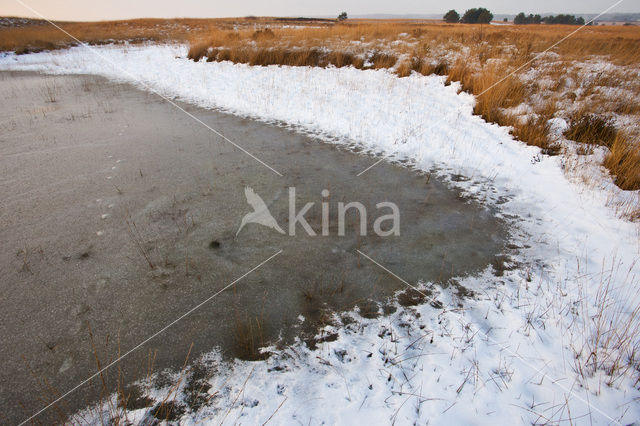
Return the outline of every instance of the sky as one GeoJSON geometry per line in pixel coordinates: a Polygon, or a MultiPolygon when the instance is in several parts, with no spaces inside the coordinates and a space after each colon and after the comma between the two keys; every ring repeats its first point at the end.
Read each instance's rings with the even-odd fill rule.
{"type": "MultiPolygon", "coordinates": [[[[24,3],[48,19],[63,20],[97,20],[124,19],[144,17],[231,17],[252,15],[257,16],[335,16],[340,12],[345,11],[352,15],[363,14],[442,14],[452,8],[461,12],[472,7],[486,7],[495,14],[536,13],[599,13],[616,3],[617,0],[541,0],[531,1],[497,0],[452,0],[446,2],[430,0],[278,0],[237,0],[233,1],[211,0],[123,0],[98,1],[77,0],[0,0],[0,16],[22,16],[37,17],[37,14],[20,3],[24,3]]],[[[610,12],[640,12],[640,0],[624,0],[610,12]]]]}

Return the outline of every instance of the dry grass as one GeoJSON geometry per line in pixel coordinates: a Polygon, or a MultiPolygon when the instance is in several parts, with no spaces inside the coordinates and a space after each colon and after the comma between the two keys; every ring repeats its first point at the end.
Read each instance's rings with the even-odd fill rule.
{"type": "Polygon", "coordinates": [[[564,132],[564,136],[571,140],[578,142],[589,144],[591,143],[606,146],[611,149],[617,136],[618,131],[611,119],[604,118],[594,114],[586,113],[578,113],[575,117],[571,119],[569,128],[564,132]]]}
{"type": "Polygon", "coordinates": [[[602,271],[602,280],[597,289],[593,306],[583,302],[582,311],[583,318],[582,345],[573,348],[575,352],[575,363],[576,371],[583,377],[591,377],[599,371],[605,372],[606,386],[613,386],[630,376],[634,378],[636,386],[640,380],[640,373],[638,361],[640,346],[638,336],[640,332],[640,306],[637,295],[634,291],[635,286],[631,274],[631,269],[625,271],[621,265],[613,262],[611,269],[602,271]],[[623,286],[614,284],[617,274],[626,275],[623,286]],[[616,292],[621,294],[614,296],[616,292]]]}
{"type": "Polygon", "coordinates": [[[252,361],[265,359],[268,358],[268,353],[262,352],[262,348],[266,345],[263,328],[263,321],[261,317],[252,317],[247,314],[243,316],[236,314],[232,354],[235,358],[252,361]]]}
{"type": "MultiPolygon", "coordinates": [[[[464,90],[477,96],[476,113],[488,121],[512,127],[512,133],[517,139],[542,148],[545,153],[555,155],[561,152],[556,136],[550,133],[549,118],[562,117],[570,124],[564,136],[578,142],[613,147],[618,131],[611,114],[640,119],[640,109],[636,98],[640,89],[633,75],[624,71],[625,67],[632,69],[640,64],[640,29],[636,27],[588,27],[542,56],[536,56],[577,27],[567,26],[549,26],[541,25],[504,27],[423,23],[357,21],[306,29],[274,28],[267,33],[263,30],[245,29],[230,31],[215,29],[205,37],[191,37],[190,59],[197,60],[206,57],[208,61],[230,61],[256,65],[321,66],[351,66],[361,69],[389,68],[402,78],[416,72],[425,75],[447,75],[447,82],[460,82],[464,90]],[[614,64],[617,68],[600,72],[592,78],[576,69],[576,64],[584,64],[585,58],[602,59],[614,64]],[[616,99],[601,88],[628,88],[631,94],[627,100],[616,99]],[[525,114],[513,112],[520,105],[529,105],[533,109],[525,114]],[[539,73],[528,79],[525,74],[533,68],[539,73]],[[513,70],[518,72],[504,80],[513,70]]],[[[605,164],[616,177],[616,182],[624,189],[640,189],[633,167],[613,167],[614,161],[608,160],[605,164]]],[[[625,150],[618,144],[610,156],[626,165],[633,162],[629,156],[639,150],[630,140],[634,133],[626,136],[625,150]]]]}
{"type": "Polygon", "coordinates": [[[611,172],[614,175],[616,184],[621,188],[627,190],[632,190],[640,188],[640,153],[637,142],[633,142],[629,140],[619,132],[612,144],[610,153],[605,158],[604,164],[611,172]]]}
{"type": "MultiPolygon", "coordinates": [[[[121,42],[138,43],[146,41],[172,41],[185,42],[196,37],[205,35],[215,31],[232,31],[238,28],[272,25],[282,25],[288,21],[275,18],[249,18],[217,19],[195,19],[191,18],[173,19],[141,19],[117,21],[87,22],[70,22],[56,21],[55,24],[82,42],[95,45],[121,42]]],[[[75,40],[45,21],[39,20],[32,20],[30,24],[12,27],[0,27],[0,51],[13,51],[17,53],[26,53],[70,47],[76,44],[75,40]]],[[[318,21],[301,21],[294,25],[318,25],[318,21]]]]}
{"type": "MultiPolygon", "coordinates": [[[[472,48],[484,64],[490,59],[507,54],[514,63],[530,59],[532,54],[543,50],[576,28],[571,26],[550,26],[502,27],[471,25],[455,25],[380,21],[375,23],[364,21],[311,27],[305,29],[287,28],[274,28],[268,37],[260,37],[254,28],[242,28],[229,31],[216,26],[203,36],[202,31],[190,38],[193,49],[202,49],[211,46],[232,48],[247,47],[247,41],[252,41],[255,49],[277,46],[286,48],[319,47],[335,50],[346,47],[356,54],[377,47],[383,47],[397,40],[410,39],[410,44],[396,44],[391,49],[397,54],[410,54],[414,56],[428,56],[429,51],[444,49],[459,51],[466,47],[472,48]]],[[[637,43],[640,38],[640,30],[636,27],[594,27],[584,29],[553,50],[568,60],[582,60],[586,55],[610,56],[613,63],[620,65],[637,64],[640,59],[637,43]]]]}

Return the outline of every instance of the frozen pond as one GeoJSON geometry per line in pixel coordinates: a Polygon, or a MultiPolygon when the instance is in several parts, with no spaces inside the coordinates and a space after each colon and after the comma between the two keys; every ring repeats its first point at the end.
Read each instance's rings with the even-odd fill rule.
{"type": "MultiPolygon", "coordinates": [[[[377,159],[339,148],[277,126],[181,104],[187,110],[280,172],[282,178],[154,95],[91,76],[44,76],[35,73],[0,73],[0,127],[0,238],[2,242],[0,311],[1,411],[10,424],[24,419],[96,371],[96,354],[103,366],[160,329],[282,249],[281,253],[120,363],[125,382],[145,376],[152,358],[154,371],[181,367],[186,359],[218,347],[227,358],[259,359],[261,345],[285,345],[299,338],[313,348],[318,328],[332,321],[332,313],[350,310],[357,306],[361,315],[371,319],[390,311],[397,302],[406,305],[425,302],[423,294],[408,291],[403,283],[358,253],[358,249],[414,286],[420,281],[438,283],[464,295],[469,289],[457,288],[451,278],[476,273],[499,261],[507,233],[492,212],[465,198],[434,177],[384,162],[357,176],[377,159]],[[311,236],[299,225],[294,237],[257,224],[247,224],[236,237],[242,218],[252,210],[244,196],[247,185],[265,201],[278,224],[288,232],[289,188],[295,187],[298,212],[307,202],[315,203],[304,217],[317,235],[311,236]],[[400,235],[380,237],[374,233],[374,220],[390,211],[376,208],[379,202],[394,202],[400,210],[400,235]],[[367,209],[366,236],[359,236],[359,217],[348,213],[345,236],[338,236],[338,202],[360,202],[367,209]],[[328,235],[322,236],[322,202],[328,205],[328,235]]],[[[98,380],[70,396],[60,410],[68,413],[99,398],[98,380]]],[[[114,390],[119,370],[114,369],[105,375],[114,390]]],[[[57,410],[49,410],[41,419],[60,420],[57,410]]]]}

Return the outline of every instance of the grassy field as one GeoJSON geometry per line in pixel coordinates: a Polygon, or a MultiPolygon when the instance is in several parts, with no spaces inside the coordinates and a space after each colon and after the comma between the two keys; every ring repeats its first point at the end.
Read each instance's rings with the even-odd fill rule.
{"type": "MultiPolygon", "coordinates": [[[[88,23],[61,22],[55,23],[84,42],[98,44],[123,42],[168,41],[189,42],[192,60],[229,61],[254,65],[326,66],[351,66],[362,69],[390,69],[402,78],[416,72],[424,75],[435,74],[447,76],[447,82],[460,82],[464,90],[477,96],[476,113],[488,121],[511,127],[514,137],[531,145],[539,146],[548,154],[592,154],[598,145],[607,148],[600,161],[610,171],[619,187],[626,190],[640,189],[640,77],[640,26],[591,26],[582,29],[551,49],[554,44],[576,30],[576,26],[546,25],[470,25],[417,21],[377,21],[351,20],[341,23],[329,20],[306,20],[246,17],[230,19],[150,19],[88,23]],[[560,143],[564,138],[577,142],[575,146],[560,143]],[[554,128],[552,119],[560,120],[561,125],[554,128]]],[[[41,21],[33,21],[27,24],[0,28],[0,50],[25,53],[74,45],[74,40],[56,28],[41,21]]]]}
{"type": "MultiPolygon", "coordinates": [[[[123,42],[138,43],[146,41],[173,41],[184,42],[199,37],[203,37],[216,31],[230,31],[264,25],[285,25],[290,21],[285,18],[249,18],[217,19],[141,19],[117,21],[89,22],[69,22],[55,21],[54,24],[83,42],[91,44],[101,44],[123,42]]],[[[39,20],[24,20],[20,18],[0,18],[7,21],[4,25],[0,25],[0,51],[13,51],[20,54],[69,47],[78,44],[74,39],[47,21],[39,20]]],[[[318,25],[324,21],[295,21],[295,25],[318,25]]]]}

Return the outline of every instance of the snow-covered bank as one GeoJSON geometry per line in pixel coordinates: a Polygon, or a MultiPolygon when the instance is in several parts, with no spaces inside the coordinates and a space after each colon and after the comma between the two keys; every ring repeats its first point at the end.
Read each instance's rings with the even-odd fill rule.
{"type": "Polygon", "coordinates": [[[448,308],[443,311],[427,305],[399,311],[381,320],[366,320],[335,330],[340,336],[336,341],[323,343],[315,353],[296,346],[264,363],[237,363],[233,371],[212,378],[210,393],[219,392],[211,403],[184,421],[196,423],[202,420],[254,423],[263,422],[275,412],[272,422],[370,422],[498,423],[571,420],[575,423],[628,423],[640,417],[633,370],[612,382],[601,368],[591,375],[587,368],[616,348],[600,348],[606,339],[594,343],[594,325],[600,321],[607,337],[612,334],[603,318],[596,316],[599,302],[614,312],[630,313],[637,306],[638,240],[637,227],[619,218],[607,204],[611,195],[622,196],[600,175],[596,189],[566,180],[564,158],[540,156],[538,149],[513,141],[507,130],[472,115],[474,98],[444,84],[443,77],[413,76],[401,79],[385,71],[363,71],[347,68],[337,69],[266,67],[187,61],[184,46],[149,46],[132,48],[100,47],[98,58],[81,47],[63,51],[0,58],[0,69],[35,70],[56,73],[92,73],[150,88],[170,97],[259,119],[286,123],[298,129],[318,134],[335,143],[357,144],[392,159],[409,159],[417,168],[467,176],[452,183],[498,207],[501,214],[514,220],[513,241],[519,248],[499,277],[490,270],[481,276],[466,278],[461,284],[476,291],[479,299],[464,302],[464,310],[450,310],[458,305],[455,294],[443,289],[437,298],[448,308]],[[611,281],[610,299],[599,298],[598,289],[611,281]]]}

